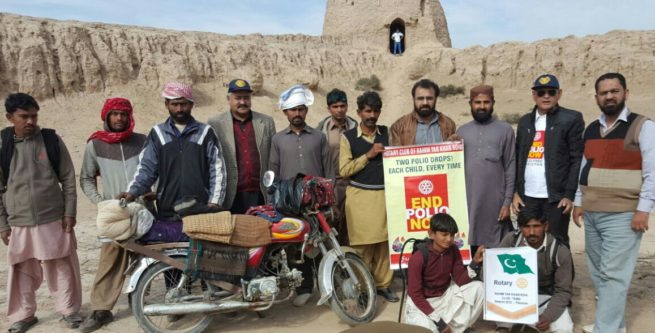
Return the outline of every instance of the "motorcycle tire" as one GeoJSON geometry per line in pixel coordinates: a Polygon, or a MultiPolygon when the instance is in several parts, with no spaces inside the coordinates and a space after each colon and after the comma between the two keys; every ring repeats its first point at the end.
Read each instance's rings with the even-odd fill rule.
{"type": "MultiPolygon", "coordinates": [[[[182,315],[170,315],[150,316],[144,315],[144,307],[149,304],[160,304],[167,303],[167,294],[171,287],[176,285],[176,281],[183,272],[162,262],[160,262],[147,268],[138,282],[135,290],[130,296],[130,301],[133,314],[138,324],[145,332],[152,333],[199,333],[204,331],[212,321],[212,317],[204,313],[198,313],[182,315]]],[[[202,293],[202,288],[200,280],[196,280],[185,287],[185,291],[190,294],[202,293]]]]}
{"type": "Polygon", "coordinates": [[[333,311],[338,315],[340,319],[352,326],[354,326],[372,321],[377,312],[377,304],[376,299],[377,295],[376,286],[372,276],[365,264],[358,256],[352,253],[346,253],[345,258],[338,261],[333,267],[331,275],[334,290],[333,290],[330,304],[333,311]],[[342,261],[347,261],[351,268],[356,275],[359,282],[359,286],[355,285],[346,269],[342,268],[342,261]]]}

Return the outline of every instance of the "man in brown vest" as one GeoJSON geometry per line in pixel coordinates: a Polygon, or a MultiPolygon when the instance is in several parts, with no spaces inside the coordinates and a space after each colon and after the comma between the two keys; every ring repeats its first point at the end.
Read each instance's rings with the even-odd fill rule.
{"type": "Polygon", "coordinates": [[[624,76],[618,73],[606,73],[598,78],[595,84],[596,101],[602,112],[599,118],[587,127],[584,134],[584,155],[581,166],[579,185],[573,215],[574,222],[581,227],[581,217],[585,225],[585,246],[589,271],[598,298],[595,323],[582,328],[587,333],[626,332],[626,325],[624,316],[627,294],[636,262],[643,233],[648,230],[648,219],[655,202],[655,123],[645,117],[631,112],[625,103],[629,94],[624,76]]]}

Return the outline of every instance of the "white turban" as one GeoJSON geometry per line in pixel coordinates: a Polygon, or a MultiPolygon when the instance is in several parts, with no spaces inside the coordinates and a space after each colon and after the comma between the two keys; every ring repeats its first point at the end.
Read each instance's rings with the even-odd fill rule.
{"type": "Polygon", "coordinates": [[[296,107],[302,105],[309,106],[313,104],[314,100],[314,96],[310,89],[300,84],[298,84],[293,86],[281,94],[278,104],[280,109],[284,110],[296,107]]]}

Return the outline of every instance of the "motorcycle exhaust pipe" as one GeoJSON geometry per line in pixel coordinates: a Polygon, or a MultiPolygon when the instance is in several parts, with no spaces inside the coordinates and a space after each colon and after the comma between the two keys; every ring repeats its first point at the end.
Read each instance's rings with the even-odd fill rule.
{"type": "Polygon", "coordinates": [[[263,311],[269,309],[272,305],[290,300],[296,293],[291,291],[288,296],[281,300],[275,300],[274,298],[270,301],[251,302],[229,301],[220,301],[216,303],[187,303],[165,304],[152,304],[144,306],[144,315],[149,316],[176,315],[182,315],[196,313],[229,312],[243,310],[263,311]]]}
{"type": "Polygon", "coordinates": [[[272,302],[254,302],[222,301],[218,303],[189,303],[167,304],[152,304],[144,306],[144,315],[151,316],[174,315],[182,315],[195,313],[226,312],[268,306],[272,302]]]}

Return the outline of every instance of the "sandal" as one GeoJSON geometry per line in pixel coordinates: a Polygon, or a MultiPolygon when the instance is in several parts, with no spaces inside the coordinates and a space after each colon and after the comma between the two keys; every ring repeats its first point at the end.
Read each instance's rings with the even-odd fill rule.
{"type": "Polygon", "coordinates": [[[83,318],[77,312],[68,315],[64,315],[61,320],[65,322],[66,326],[70,329],[77,329],[83,321],[83,318]]]}
{"type": "Polygon", "coordinates": [[[10,333],[22,333],[27,331],[27,330],[38,322],[38,318],[33,316],[30,318],[24,319],[13,323],[8,329],[7,332],[10,333]]]}

